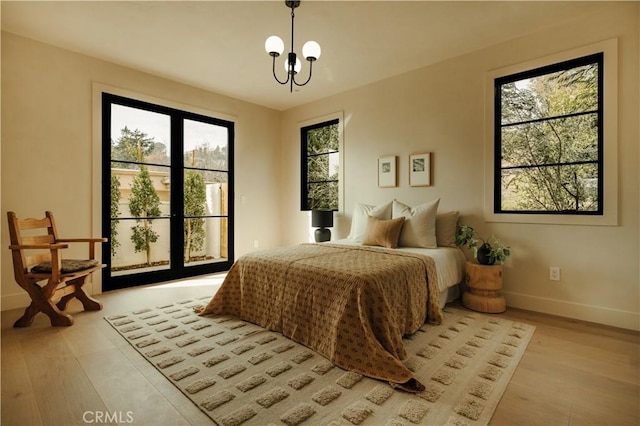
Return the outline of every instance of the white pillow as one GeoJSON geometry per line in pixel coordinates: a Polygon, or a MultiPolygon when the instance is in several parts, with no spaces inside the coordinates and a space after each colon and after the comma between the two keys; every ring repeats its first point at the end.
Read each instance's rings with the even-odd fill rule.
{"type": "Polygon", "coordinates": [[[405,221],[401,231],[398,246],[408,247],[437,248],[436,227],[436,218],[439,199],[435,200],[415,207],[411,207],[403,203],[394,200],[392,208],[392,218],[405,217],[405,221]]]}
{"type": "Polygon", "coordinates": [[[353,210],[350,234],[347,238],[352,240],[355,242],[362,242],[364,236],[366,231],[367,221],[368,216],[383,220],[387,220],[391,219],[392,213],[392,201],[378,206],[376,206],[360,203],[356,203],[353,210]]]}

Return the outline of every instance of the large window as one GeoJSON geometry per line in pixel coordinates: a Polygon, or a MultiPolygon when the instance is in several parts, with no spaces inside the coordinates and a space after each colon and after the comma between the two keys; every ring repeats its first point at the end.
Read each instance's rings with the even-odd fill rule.
{"type": "Polygon", "coordinates": [[[103,235],[109,235],[109,250],[103,251],[103,261],[108,267],[103,270],[103,288],[107,290],[227,270],[233,262],[233,145],[234,123],[203,115],[104,93],[102,99],[103,235]]]}
{"type": "Polygon", "coordinates": [[[329,210],[339,210],[340,156],[340,139],[339,118],[301,128],[301,210],[314,210],[318,209],[329,210]]]}
{"type": "Polygon", "coordinates": [[[495,79],[495,185],[494,212],[499,213],[531,213],[586,215],[603,215],[603,54],[599,53],[495,79]]]}

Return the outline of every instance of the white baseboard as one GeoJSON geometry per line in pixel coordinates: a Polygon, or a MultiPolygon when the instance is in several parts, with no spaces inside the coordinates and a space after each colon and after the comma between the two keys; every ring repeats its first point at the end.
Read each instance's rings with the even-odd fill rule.
{"type": "Polygon", "coordinates": [[[21,292],[23,293],[19,293],[8,295],[2,295],[0,303],[1,303],[1,310],[3,311],[15,309],[20,308],[25,308],[29,305],[31,300],[26,292],[21,292]]]}
{"type": "Polygon", "coordinates": [[[636,312],[618,310],[597,306],[587,305],[559,300],[503,291],[502,293],[507,301],[507,306],[569,318],[637,331],[640,331],[640,313],[636,312]]]}

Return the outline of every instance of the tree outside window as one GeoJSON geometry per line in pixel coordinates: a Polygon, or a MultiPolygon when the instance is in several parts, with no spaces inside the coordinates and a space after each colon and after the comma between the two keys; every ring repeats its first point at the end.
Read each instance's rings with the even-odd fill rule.
{"type": "Polygon", "coordinates": [[[119,177],[116,175],[111,175],[110,194],[110,199],[111,201],[110,206],[111,228],[110,247],[112,256],[116,254],[117,249],[120,245],[118,238],[118,229],[119,220],[117,219],[120,214],[119,206],[121,199],[121,193],[120,189],[121,183],[119,177]]]}
{"type": "Polygon", "coordinates": [[[187,170],[185,174],[184,191],[184,197],[185,201],[184,210],[185,216],[184,239],[184,263],[192,261],[192,253],[196,252],[202,249],[204,245],[206,235],[205,230],[205,221],[203,217],[206,213],[205,205],[206,201],[206,184],[202,174],[194,170],[187,170]]]}
{"type": "MultiPolygon", "coordinates": [[[[159,151],[164,157],[164,145],[156,143],[154,139],[138,129],[132,130],[125,126],[121,131],[121,135],[116,142],[112,144],[112,156],[121,161],[120,166],[127,168],[139,168],[139,173],[134,177],[129,200],[129,209],[132,216],[136,218],[136,223],[132,228],[131,240],[134,244],[134,252],[146,252],[146,265],[151,266],[151,245],[158,240],[159,234],[153,230],[153,218],[161,216],[160,199],[153,185],[147,165],[143,164],[147,157],[159,151]]],[[[112,174],[112,218],[118,217],[119,211],[116,202],[114,207],[114,198],[116,194],[113,188],[114,184],[112,174]]],[[[112,233],[117,225],[118,221],[112,221],[112,233]]],[[[112,244],[112,256],[116,251],[117,244],[112,244]]],[[[119,201],[120,196],[118,180],[117,187],[117,196],[119,201]]],[[[114,232],[117,234],[117,227],[114,232]]]]}
{"type": "Polygon", "coordinates": [[[158,240],[159,234],[153,230],[153,218],[161,216],[160,205],[160,200],[158,195],[154,188],[148,169],[145,165],[141,165],[139,174],[133,180],[133,184],[131,194],[129,201],[129,208],[132,216],[137,218],[135,226],[131,227],[132,231],[131,239],[134,244],[135,251],[140,252],[144,251],[146,254],[146,264],[151,267],[151,245],[158,240]]]}
{"type": "Polygon", "coordinates": [[[496,110],[495,125],[495,189],[494,212],[501,213],[602,214],[603,196],[602,167],[603,163],[602,100],[603,74],[603,54],[601,53],[495,79],[496,110]]]}

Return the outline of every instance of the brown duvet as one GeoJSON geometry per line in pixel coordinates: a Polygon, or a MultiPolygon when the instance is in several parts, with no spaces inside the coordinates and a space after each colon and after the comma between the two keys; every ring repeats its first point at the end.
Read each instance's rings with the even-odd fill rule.
{"type": "Polygon", "coordinates": [[[440,324],[442,315],[438,300],[437,279],[433,260],[429,257],[382,248],[325,244],[307,244],[250,253],[234,263],[221,287],[201,314],[223,314],[232,315],[278,332],[315,350],[340,367],[371,377],[397,383],[407,382],[413,375],[401,361],[407,357],[401,336],[414,333],[426,321],[440,324]]]}

